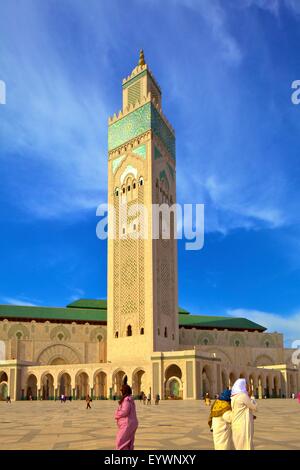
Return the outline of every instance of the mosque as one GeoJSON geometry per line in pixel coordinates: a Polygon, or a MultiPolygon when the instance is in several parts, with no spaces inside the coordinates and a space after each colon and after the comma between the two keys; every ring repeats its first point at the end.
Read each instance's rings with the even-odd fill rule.
{"type": "Polygon", "coordinates": [[[288,397],[300,390],[300,368],[292,363],[292,349],[284,349],[283,334],[266,332],[266,328],[245,318],[194,315],[177,305],[177,243],[172,235],[168,240],[160,235],[155,239],[151,236],[153,204],[166,204],[170,206],[176,203],[176,175],[175,132],[162,112],[160,87],[145,61],[142,50],[138,64],[122,84],[123,102],[122,110],[108,121],[108,202],[115,211],[109,211],[108,224],[116,223],[118,237],[108,239],[108,287],[107,300],[80,299],[62,308],[0,305],[0,400],[8,395],[15,400],[58,398],[62,394],[80,399],[89,394],[95,399],[110,399],[119,394],[125,374],[135,396],[142,392],[166,399],[199,399],[208,392],[211,396],[232,385],[237,378],[244,377],[250,382],[257,397],[288,397]],[[120,210],[123,202],[130,208],[136,203],[148,207],[148,224],[143,229],[149,237],[133,237],[134,232],[139,230],[142,223],[120,210]]]}

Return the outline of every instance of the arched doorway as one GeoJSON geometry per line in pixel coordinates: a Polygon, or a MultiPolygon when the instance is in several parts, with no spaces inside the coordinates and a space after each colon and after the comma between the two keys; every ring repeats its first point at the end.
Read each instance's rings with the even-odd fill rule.
{"type": "Polygon", "coordinates": [[[268,398],[270,398],[270,380],[268,375],[266,378],[265,396],[268,398]]]}
{"type": "Polygon", "coordinates": [[[211,382],[211,378],[210,369],[208,366],[204,366],[202,370],[202,393],[204,397],[207,393],[209,396],[210,397],[212,397],[211,382]]]}
{"type": "Polygon", "coordinates": [[[229,381],[227,377],[227,373],[224,371],[222,371],[222,390],[226,390],[229,386],[229,381]]]}
{"type": "Polygon", "coordinates": [[[122,370],[117,370],[113,375],[113,389],[112,391],[115,399],[121,396],[121,390],[126,373],[122,370]]]}
{"type": "Polygon", "coordinates": [[[2,400],[6,400],[6,398],[8,395],[8,377],[6,373],[4,372],[0,372],[0,401],[2,400]]]}
{"type": "Polygon", "coordinates": [[[63,395],[67,397],[69,397],[72,395],[71,378],[69,374],[65,372],[58,377],[58,388],[59,396],[63,395]]]}
{"type": "Polygon", "coordinates": [[[182,371],[181,371],[180,367],[175,364],[173,364],[166,368],[165,375],[165,397],[166,399],[170,398],[175,399],[182,399],[183,397],[182,371]]]}
{"type": "Polygon", "coordinates": [[[276,375],[274,378],[273,392],[273,396],[274,398],[278,398],[280,396],[279,385],[278,377],[276,375]]]}
{"type": "Polygon", "coordinates": [[[96,372],[94,376],[94,383],[93,394],[96,399],[105,399],[107,396],[107,374],[102,371],[98,372],[96,372]]]}
{"type": "Polygon", "coordinates": [[[258,389],[257,387],[258,398],[261,399],[263,394],[263,385],[262,378],[260,375],[258,378],[258,389]]]}
{"type": "Polygon", "coordinates": [[[231,372],[233,373],[230,373],[229,378],[229,388],[232,389],[233,385],[234,384],[236,380],[236,376],[235,373],[231,372]]]}
{"type": "Polygon", "coordinates": [[[27,380],[27,392],[26,397],[27,395],[27,399],[31,400],[37,399],[37,379],[35,375],[31,374],[30,374],[27,380]]]}
{"type": "Polygon", "coordinates": [[[89,386],[89,378],[87,373],[85,372],[80,372],[76,377],[76,398],[79,399],[83,399],[90,393],[89,386]]]}
{"type": "Polygon", "coordinates": [[[53,400],[54,398],[54,379],[53,377],[49,372],[42,377],[42,382],[41,386],[42,390],[42,396],[43,400],[49,400],[49,399],[53,400]]]}
{"type": "Polygon", "coordinates": [[[134,397],[138,397],[142,390],[145,394],[146,392],[145,387],[143,383],[143,379],[145,378],[145,371],[143,370],[138,370],[133,373],[132,380],[132,385],[133,395],[134,397]]]}

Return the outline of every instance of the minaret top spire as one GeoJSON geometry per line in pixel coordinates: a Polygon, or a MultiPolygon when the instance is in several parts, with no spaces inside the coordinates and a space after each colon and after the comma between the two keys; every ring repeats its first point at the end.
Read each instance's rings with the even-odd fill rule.
{"type": "Polygon", "coordinates": [[[142,48],[140,51],[139,61],[138,66],[142,66],[146,64],[145,63],[144,52],[142,48]]]}

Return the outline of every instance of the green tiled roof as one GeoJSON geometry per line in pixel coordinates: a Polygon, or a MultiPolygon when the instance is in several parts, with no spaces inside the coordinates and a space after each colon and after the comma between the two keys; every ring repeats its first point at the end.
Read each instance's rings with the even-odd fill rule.
{"type": "MultiPolygon", "coordinates": [[[[4,318],[8,319],[12,318],[20,320],[24,319],[43,320],[53,321],[57,320],[70,322],[74,321],[103,323],[107,322],[107,300],[84,299],[80,299],[63,308],[28,306],[0,305],[0,318],[4,318]]],[[[222,316],[212,316],[192,315],[183,308],[178,307],[179,319],[179,326],[193,328],[210,329],[215,328],[220,329],[243,330],[253,330],[264,331],[267,329],[245,318],[238,318],[222,316]]]]}
{"type": "Polygon", "coordinates": [[[0,305],[0,317],[9,319],[12,318],[16,318],[21,320],[27,318],[39,320],[53,320],[91,322],[107,322],[107,315],[106,310],[87,308],[63,308],[22,306],[4,305],[0,305]]]}
{"type": "Polygon", "coordinates": [[[80,299],[76,301],[67,305],[67,308],[74,308],[93,309],[97,309],[106,310],[107,308],[107,302],[106,300],[86,299],[80,299]]]}
{"type": "Polygon", "coordinates": [[[179,313],[179,326],[208,328],[210,329],[213,328],[241,330],[252,330],[265,331],[266,328],[245,318],[240,318],[221,316],[212,316],[192,315],[188,315],[179,313]]]}

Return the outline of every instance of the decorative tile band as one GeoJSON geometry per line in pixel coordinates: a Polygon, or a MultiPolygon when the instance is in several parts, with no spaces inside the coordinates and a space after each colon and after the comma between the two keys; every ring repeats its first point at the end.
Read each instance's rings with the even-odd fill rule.
{"type": "Polygon", "coordinates": [[[123,118],[109,126],[108,135],[108,149],[110,151],[116,148],[151,129],[156,136],[160,138],[173,159],[175,160],[175,138],[154,106],[149,102],[127,115],[123,118]]]}

